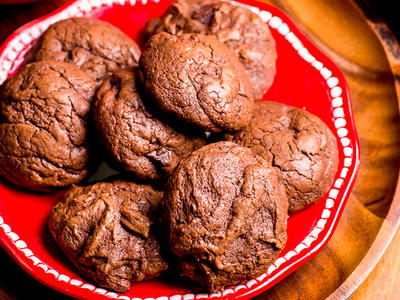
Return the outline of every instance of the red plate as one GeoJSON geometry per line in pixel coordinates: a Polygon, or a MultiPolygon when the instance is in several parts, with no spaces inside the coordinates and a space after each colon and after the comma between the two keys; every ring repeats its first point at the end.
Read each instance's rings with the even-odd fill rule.
{"type": "MultiPolygon", "coordinates": [[[[359,145],[352,113],[349,91],[343,75],[336,65],[309,41],[285,13],[275,7],[250,0],[242,0],[238,5],[246,5],[267,22],[276,41],[278,54],[277,71],[274,83],[264,98],[281,102],[301,108],[319,116],[332,130],[337,137],[339,149],[339,166],[333,185],[327,194],[316,204],[305,210],[290,217],[288,221],[288,242],[280,256],[265,274],[236,286],[226,288],[223,293],[207,294],[198,294],[199,289],[189,283],[164,277],[146,282],[133,284],[131,290],[123,295],[99,288],[83,280],[73,266],[64,257],[53,241],[47,229],[47,218],[51,208],[65,191],[47,195],[31,193],[17,188],[0,180],[0,243],[19,265],[36,279],[57,290],[74,297],[85,299],[104,299],[108,298],[125,299],[193,299],[222,297],[232,299],[249,298],[261,293],[281,280],[316,255],[329,240],[338,222],[355,179],[359,163],[359,145]]],[[[33,41],[50,25],[59,20],[77,16],[87,16],[104,20],[118,27],[142,45],[142,29],[147,21],[164,13],[171,0],[153,1],[142,0],[142,2],[119,0],[76,0],[70,2],[51,14],[27,24],[12,34],[0,49],[0,83],[13,74],[20,66],[33,41]]]]}

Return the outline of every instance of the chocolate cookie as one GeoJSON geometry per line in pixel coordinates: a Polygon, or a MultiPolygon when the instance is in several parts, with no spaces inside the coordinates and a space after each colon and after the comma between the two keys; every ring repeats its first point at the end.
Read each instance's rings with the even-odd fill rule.
{"type": "Polygon", "coordinates": [[[0,173],[16,184],[34,190],[47,190],[58,187],[64,187],[80,181],[88,174],[88,164],[89,158],[87,138],[87,119],[95,89],[95,84],[86,73],[71,64],[53,61],[51,62],[39,62],[26,65],[21,68],[16,75],[6,81],[0,90],[0,173]]]}
{"type": "Polygon", "coordinates": [[[303,110],[275,102],[257,102],[255,108],[254,117],[251,126],[239,132],[225,135],[225,139],[250,148],[257,154],[263,157],[277,169],[280,180],[285,185],[289,203],[289,212],[295,212],[301,210],[319,200],[329,189],[332,184],[338,165],[338,152],[336,139],[326,124],[314,115],[303,110]]]}
{"type": "Polygon", "coordinates": [[[111,155],[122,168],[129,172],[133,172],[138,178],[143,179],[159,180],[170,175],[180,160],[205,144],[205,137],[195,133],[185,134],[182,130],[178,131],[161,120],[148,109],[148,101],[139,95],[135,81],[137,70],[121,70],[114,73],[113,77],[107,79],[97,93],[93,111],[94,120],[102,141],[111,155]]]}
{"type": "Polygon", "coordinates": [[[132,282],[142,281],[156,277],[163,271],[167,269],[167,264],[163,259],[160,253],[160,246],[153,232],[153,224],[156,220],[155,213],[161,199],[161,193],[154,190],[149,185],[139,185],[124,181],[115,181],[111,183],[102,182],[86,187],[73,186],[55,206],[51,212],[49,220],[49,228],[56,242],[66,255],[81,272],[83,276],[95,282],[102,287],[123,293],[129,291],[132,282]]]}
{"type": "Polygon", "coordinates": [[[137,44],[122,32],[118,29],[107,23],[99,20],[86,18],[70,18],[56,23],[49,27],[43,34],[39,41],[35,57],[37,61],[46,60],[53,60],[69,62],[79,67],[90,75],[97,85],[100,85],[105,77],[118,68],[133,66],[137,65],[141,52],[137,44]]]}
{"type": "Polygon", "coordinates": [[[286,244],[286,225],[288,201],[274,169],[263,159],[255,154],[249,149],[230,142],[220,142],[205,146],[194,152],[180,163],[168,181],[163,200],[164,223],[169,229],[169,241],[172,252],[180,259],[181,274],[197,281],[211,292],[221,289],[225,286],[239,283],[257,277],[268,269],[286,244]]]}
{"type": "Polygon", "coordinates": [[[148,36],[164,31],[171,34],[194,33],[198,33],[217,36],[218,39],[228,47],[234,51],[244,66],[249,79],[253,88],[255,99],[261,99],[272,84],[276,71],[276,64],[277,54],[274,39],[270,32],[268,25],[264,22],[255,14],[246,8],[237,6],[228,2],[212,0],[178,0],[171,4],[166,13],[160,18],[150,20],[146,26],[146,32],[148,36]]]}
{"type": "Polygon", "coordinates": [[[162,32],[152,37],[149,41],[140,59],[140,72],[139,76],[148,94],[152,96],[161,109],[211,132],[230,131],[240,130],[249,124],[252,117],[254,102],[251,89],[243,67],[233,52],[221,43],[213,36],[207,36],[199,34],[184,34],[177,36],[162,32]]]}

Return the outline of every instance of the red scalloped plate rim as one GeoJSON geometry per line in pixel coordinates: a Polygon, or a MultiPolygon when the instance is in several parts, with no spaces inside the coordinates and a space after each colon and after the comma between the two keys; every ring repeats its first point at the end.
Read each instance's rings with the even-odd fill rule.
{"type": "MultiPolygon", "coordinates": [[[[352,161],[347,167],[347,173],[343,176],[336,176],[335,180],[342,178],[347,183],[343,189],[338,188],[341,194],[339,203],[334,215],[326,218],[326,224],[321,231],[326,231],[323,237],[314,239],[319,243],[310,244],[308,251],[295,259],[291,260],[295,255],[278,265],[277,270],[268,280],[249,280],[250,286],[239,285],[232,288],[228,287],[224,292],[211,295],[203,294],[194,295],[192,294],[161,297],[156,298],[161,300],[168,299],[174,300],[181,299],[219,298],[230,299],[247,299],[258,295],[284,278],[311,259],[324,247],[331,237],[342,214],[345,205],[355,181],[360,163],[360,148],[355,126],[349,89],[342,73],[338,67],[304,35],[294,22],[281,10],[273,6],[252,0],[240,0],[241,3],[269,12],[273,12],[273,16],[281,20],[283,24],[289,25],[290,31],[295,35],[306,50],[312,50],[307,54],[315,53],[330,73],[329,79],[333,74],[338,80],[337,87],[341,87],[343,102],[340,107],[345,108],[346,125],[335,129],[346,128],[348,133],[342,137],[338,136],[340,141],[350,135],[350,143],[352,151],[350,155],[344,155],[352,161]],[[236,289],[240,286],[245,287],[236,289]]],[[[40,261],[36,263],[21,251],[21,249],[28,249],[25,242],[19,239],[18,235],[12,232],[11,228],[4,220],[0,213],[0,228],[4,229],[0,233],[0,244],[5,250],[27,273],[40,282],[67,295],[82,299],[108,299],[112,298],[123,299],[136,299],[133,297],[122,295],[97,288],[96,292],[92,290],[93,285],[83,282],[73,285],[72,280],[68,281],[56,279],[54,273],[40,261]]],[[[3,55],[11,42],[27,30],[56,15],[63,12],[71,6],[84,1],[80,0],[71,0],[54,11],[40,18],[34,20],[20,27],[9,36],[0,48],[0,63],[4,59],[3,55]]],[[[118,4],[128,2],[124,0],[109,0],[107,4],[118,4]]],[[[345,148],[343,141],[342,146],[338,143],[339,151],[345,148]]],[[[265,21],[270,22],[272,18],[265,21]]],[[[147,1],[143,0],[144,5],[147,1]]]]}
{"type": "Polygon", "coordinates": [[[67,8],[74,4],[75,2],[79,2],[79,0],[70,0],[53,11],[48,14],[41,17],[33,20],[25,24],[17,29],[9,36],[8,37],[0,47],[0,60],[5,50],[8,46],[12,40],[13,40],[23,32],[29,28],[30,28],[39,23],[63,11],[67,8]]]}

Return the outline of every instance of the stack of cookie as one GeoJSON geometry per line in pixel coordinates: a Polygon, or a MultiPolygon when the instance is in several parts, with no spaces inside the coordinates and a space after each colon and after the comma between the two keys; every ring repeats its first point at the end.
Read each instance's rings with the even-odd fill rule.
{"type": "Polygon", "coordinates": [[[163,16],[149,21],[145,29],[148,40],[142,53],[137,45],[120,31],[105,22],[82,18],[64,20],[53,25],[43,34],[35,48],[36,61],[26,65],[1,87],[0,150],[0,173],[14,183],[32,190],[47,191],[73,185],[52,210],[49,221],[50,231],[59,246],[85,277],[103,287],[120,292],[128,292],[132,282],[154,278],[167,269],[170,261],[178,262],[179,268],[170,263],[170,269],[196,281],[211,292],[254,278],[265,272],[285,246],[287,212],[297,212],[316,202],[329,189],[337,169],[338,157],[336,140],[326,124],[310,113],[275,102],[259,101],[271,86],[275,75],[277,54],[274,40],[267,25],[248,9],[218,0],[178,0],[171,5],[163,16]],[[96,149],[101,143],[110,163],[121,172],[125,179],[80,187],[74,185],[87,177],[96,149]],[[99,143],[89,134],[94,129],[99,143]],[[129,181],[132,174],[137,183],[129,181]]]}

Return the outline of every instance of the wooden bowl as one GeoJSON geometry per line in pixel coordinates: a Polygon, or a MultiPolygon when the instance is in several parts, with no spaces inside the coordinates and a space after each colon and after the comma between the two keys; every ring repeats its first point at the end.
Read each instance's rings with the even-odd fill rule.
{"type": "MultiPolygon", "coordinates": [[[[397,185],[400,162],[400,121],[398,109],[399,84],[394,78],[399,78],[398,44],[388,28],[363,1],[339,0],[326,1],[318,0],[263,0],[284,10],[317,46],[323,50],[342,70],[350,89],[356,123],[360,140],[362,154],[359,175],[335,233],[322,251],[302,267],[255,299],[322,299],[328,297],[335,299],[348,298],[366,278],[384,253],[398,227],[399,214],[399,192],[395,190],[397,185]]],[[[41,285],[18,269],[12,261],[2,252],[2,267],[0,271],[0,299],[3,294],[8,298],[24,298],[38,295],[51,297],[66,298],[41,285]]],[[[384,295],[395,299],[398,294],[398,284],[394,285],[396,258],[396,248],[390,245],[389,253],[385,254],[386,260],[379,262],[379,267],[356,294],[356,299],[378,299],[384,295]]],[[[400,244],[400,237],[398,233],[395,240],[400,244]]],[[[16,23],[23,24],[20,19],[16,19],[16,23]]],[[[10,16],[10,23],[15,16],[10,16]]],[[[32,13],[30,17],[38,17],[32,13]]]]}

